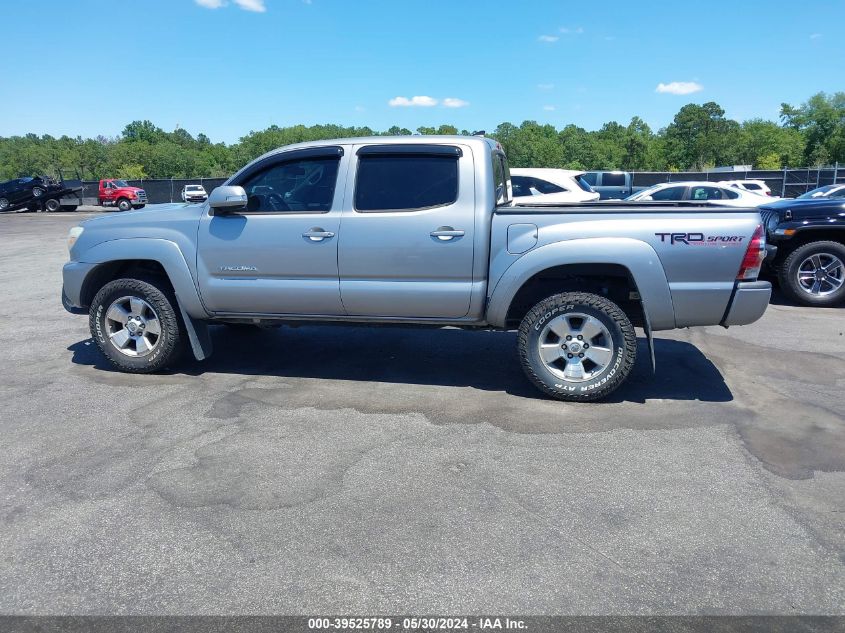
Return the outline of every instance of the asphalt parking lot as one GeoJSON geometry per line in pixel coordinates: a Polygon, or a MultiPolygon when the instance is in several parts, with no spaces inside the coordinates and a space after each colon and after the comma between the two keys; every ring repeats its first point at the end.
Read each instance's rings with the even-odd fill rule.
{"type": "Polygon", "coordinates": [[[4,355],[0,391],[0,612],[21,614],[444,613],[598,614],[637,613],[845,614],[845,309],[809,309],[776,302],[759,323],[742,328],[701,328],[658,334],[658,373],[652,378],[643,347],[633,377],[608,403],[570,404],[544,399],[529,385],[517,363],[514,333],[350,327],[300,327],[246,333],[214,328],[215,355],[204,364],[188,360],[167,375],[138,376],[116,373],[101,359],[89,337],[86,318],[65,313],[59,299],[68,228],[89,214],[0,214],[0,349],[4,355]]]}

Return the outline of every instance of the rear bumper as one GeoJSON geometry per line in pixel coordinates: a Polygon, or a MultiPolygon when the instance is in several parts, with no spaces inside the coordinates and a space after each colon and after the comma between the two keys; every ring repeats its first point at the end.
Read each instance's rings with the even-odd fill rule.
{"type": "Polygon", "coordinates": [[[725,326],[750,324],[759,319],[764,313],[769,303],[772,287],[770,282],[764,281],[756,281],[752,282],[739,282],[734,293],[721,325],[725,326]]]}

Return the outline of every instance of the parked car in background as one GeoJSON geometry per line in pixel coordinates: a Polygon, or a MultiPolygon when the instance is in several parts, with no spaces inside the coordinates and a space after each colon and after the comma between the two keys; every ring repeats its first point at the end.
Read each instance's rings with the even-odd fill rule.
{"type": "Polygon", "coordinates": [[[599,193],[601,199],[624,199],[644,188],[645,187],[634,187],[632,174],[622,171],[589,171],[584,174],[585,181],[591,186],[593,190],[599,193]]]}
{"type": "Polygon", "coordinates": [[[147,196],[145,191],[141,188],[130,186],[125,180],[115,179],[104,179],[99,182],[98,200],[100,205],[105,206],[115,206],[121,211],[127,211],[131,209],[141,209],[147,204],[147,196]]]}
{"type": "Polygon", "coordinates": [[[583,178],[584,171],[544,168],[514,168],[510,170],[513,190],[513,203],[518,204],[584,202],[597,201],[600,197],[583,178]]]}
{"type": "Polygon", "coordinates": [[[206,191],[202,185],[189,185],[184,186],[181,193],[181,197],[184,202],[203,202],[207,200],[208,196],[206,191]]]}
{"type": "Polygon", "coordinates": [[[840,199],[845,198],[845,184],[833,184],[816,188],[805,193],[797,197],[797,199],[816,199],[823,198],[840,199]]]}
{"type": "Polygon", "coordinates": [[[793,300],[803,305],[827,307],[845,302],[845,198],[820,197],[807,199],[782,200],[763,205],[760,210],[767,236],[767,249],[766,266],[777,275],[782,291],[793,300]]]}
{"type": "Polygon", "coordinates": [[[733,207],[756,207],[771,201],[768,197],[740,189],[721,185],[711,182],[671,182],[657,184],[626,198],[630,201],[697,201],[733,207]]]}
{"type": "Polygon", "coordinates": [[[761,180],[729,180],[725,181],[719,181],[718,184],[720,185],[732,187],[761,195],[772,196],[771,190],[765,182],[761,180]]]}
{"type": "Polygon", "coordinates": [[[47,177],[34,176],[15,179],[0,183],[0,211],[5,211],[24,204],[30,201],[37,201],[63,189],[62,185],[47,177]]]}

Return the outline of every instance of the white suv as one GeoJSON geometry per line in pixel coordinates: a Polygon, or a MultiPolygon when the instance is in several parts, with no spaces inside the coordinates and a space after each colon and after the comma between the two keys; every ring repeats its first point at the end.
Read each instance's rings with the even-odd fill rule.
{"type": "Polygon", "coordinates": [[[718,184],[748,191],[761,195],[772,196],[771,190],[765,182],[761,180],[729,180],[727,181],[720,181],[718,184]]]}
{"type": "Polygon", "coordinates": [[[185,185],[182,190],[181,195],[183,202],[202,202],[206,201],[208,197],[206,191],[202,185],[185,185]]]}
{"type": "Polygon", "coordinates": [[[544,168],[512,168],[510,171],[513,190],[513,200],[515,204],[586,202],[597,201],[600,197],[583,178],[584,171],[544,168]]]}

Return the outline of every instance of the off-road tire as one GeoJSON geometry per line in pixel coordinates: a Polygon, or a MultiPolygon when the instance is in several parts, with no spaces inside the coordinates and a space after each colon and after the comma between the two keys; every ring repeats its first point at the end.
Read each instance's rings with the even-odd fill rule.
{"type": "Polygon", "coordinates": [[[127,198],[121,198],[117,201],[116,206],[119,211],[123,212],[128,211],[132,208],[132,204],[127,198]]]}
{"type": "Polygon", "coordinates": [[[158,280],[143,281],[138,279],[122,278],[107,283],[99,291],[92,302],[89,312],[89,325],[92,337],[106,358],[121,371],[131,373],[151,373],[169,366],[178,361],[183,351],[185,338],[177,312],[175,298],[169,288],[158,280]],[[138,297],[147,303],[153,310],[160,324],[160,337],[149,356],[131,357],[120,352],[108,338],[105,320],[106,312],[115,300],[128,296],[138,297]]]}
{"type": "Polygon", "coordinates": [[[818,254],[834,255],[841,262],[845,263],[845,247],[842,243],[831,241],[817,241],[808,243],[798,247],[787,256],[778,269],[778,281],[783,292],[792,300],[802,305],[820,307],[829,307],[834,306],[845,301],[845,282],[836,291],[823,295],[813,295],[802,288],[799,282],[798,275],[800,266],[808,257],[818,254]]]}
{"type": "Polygon", "coordinates": [[[55,199],[48,199],[43,203],[43,207],[44,211],[49,212],[56,212],[61,210],[61,205],[59,201],[55,199]]]}
{"type": "Polygon", "coordinates": [[[528,378],[539,390],[553,398],[566,401],[585,402],[604,398],[624,383],[635,363],[637,344],[635,329],[625,313],[613,302],[596,294],[581,292],[566,292],[546,298],[531,308],[522,321],[518,333],[518,350],[522,366],[528,378]],[[591,379],[581,382],[571,382],[553,374],[540,357],[540,338],[546,324],[560,316],[571,313],[587,315],[598,320],[607,331],[613,344],[613,352],[605,370],[591,379]]]}

